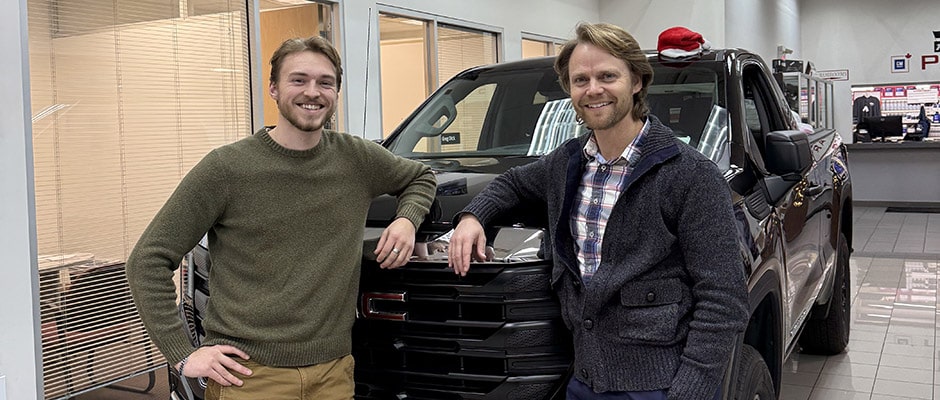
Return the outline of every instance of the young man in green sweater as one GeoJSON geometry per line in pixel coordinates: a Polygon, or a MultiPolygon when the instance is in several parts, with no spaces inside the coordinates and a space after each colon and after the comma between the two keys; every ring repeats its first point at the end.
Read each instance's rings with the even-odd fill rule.
{"type": "Polygon", "coordinates": [[[437,182],[425,165],[395,156],[369,140],[322,129],[335,110],[342,74],[339,55],[327,40],[316,38],[287,40],[273,55],[269,91],[279,108],[278,125],[209,152],[184,178],[140,238],[127,262],[127,274],[137,307],[150,336],[170,364],[187,377],[205,377],[209,382],[206,399],[352,399],[354,389],[350,331],[354,320],[365,220],[371,200],[382,194],[398,195],[397,217],[382,234],[375,252],[382,268],[397,268],[407,263],[414,246],[416,227],[421,223],[433,199],[437,182]],[[204,320],[206,339],[201,347],[193,349],[178,316],[173,276],[183,256],[207,233],[213,264],[209,277],[211,298],[204,320]]]}

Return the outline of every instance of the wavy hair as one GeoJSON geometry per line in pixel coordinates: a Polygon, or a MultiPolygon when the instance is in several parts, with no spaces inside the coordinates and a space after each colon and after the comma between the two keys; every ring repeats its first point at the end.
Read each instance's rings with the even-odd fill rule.
{"type": "Polygon", "coordinates": [[[639,80],[642,84],[642,89],[633,96],[634,108],[630,111],[635,118],[642,118],[649,114],[649,107],[646,101],[647,92],[653,78],[653,69],[637,41],[630,33],[615,25],[604,23],[593,24],[587,23],[580,23],[576,28],[576,36],[565,44],[556,58],[554,68],[559,77],[559,81],[564,91],[570,95],[570,87],[569,66],[571,55],[578,44],[584,43],[593,45],[606,51],[615,57],[621,59],[627,64],[635,83],[639,80]]]}

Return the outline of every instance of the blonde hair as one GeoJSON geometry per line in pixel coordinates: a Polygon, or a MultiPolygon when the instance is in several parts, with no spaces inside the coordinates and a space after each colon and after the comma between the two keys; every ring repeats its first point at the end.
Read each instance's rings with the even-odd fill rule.
{"type": "Polygon", "coordinates": [[[653,69],[636,39],[626,31],[615,25],[604,23],[593,24],[581,23],[576,28],[576,37],[565,44],[556,58],[554,68],[559,77],[559,81],[564,91],[570,95],[569,62],[576,45],[583,43],[590,44],[602,49],[626,63],[634,79],[638,79],[642,84],[642,89],[633,96],[634,106],[631,111],[633,116],[637,118],[645,117],[650,112],[646,99],[648,88],[653,78],[653,69]]]}

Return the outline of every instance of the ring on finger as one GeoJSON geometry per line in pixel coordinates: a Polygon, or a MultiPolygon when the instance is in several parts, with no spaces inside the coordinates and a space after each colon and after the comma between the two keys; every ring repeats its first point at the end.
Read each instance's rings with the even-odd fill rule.
{"type": "Polygon", "coordinates": [[[399,254],[400,252],[401,251],[397,248],[393,248],[391,251],[393,252],[391,253],[399,254]]]}

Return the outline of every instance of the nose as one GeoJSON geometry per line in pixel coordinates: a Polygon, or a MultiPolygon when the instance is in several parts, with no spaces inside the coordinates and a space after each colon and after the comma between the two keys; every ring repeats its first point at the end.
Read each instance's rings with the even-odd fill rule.
{"type": "Polygon", "coordinates": [[[604,91],[603,87],[599,81],[595,79],[591,79],[588,83],[586,90],[586,94],[591,95],[595,95],[600,94],[604,91]]]}
{"type": "Polygon", "coordinates": [[[316,82],[312,81],[304,86],[303,93],[306,97],[315,98],[320,96],[320,91],[316,82]]]}

